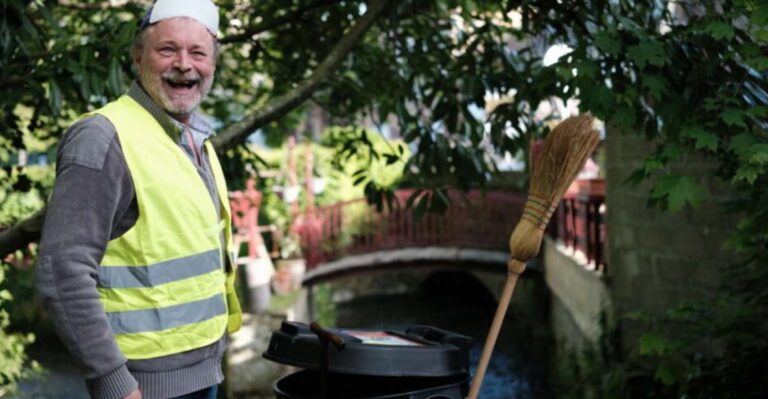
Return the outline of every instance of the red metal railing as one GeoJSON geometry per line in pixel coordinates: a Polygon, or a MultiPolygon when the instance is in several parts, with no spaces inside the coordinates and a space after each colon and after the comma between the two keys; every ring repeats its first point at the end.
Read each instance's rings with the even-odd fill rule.
{"type": "Polygon", "coordinates": [[[582,258],[590,268],[605,271],[606,265],[604,254],[604,247],[606,239],[606,230],[604,221],[605,209],[605,199],[604,182],[600,180],[582,180],[575,183],[564,196],[562,201],[556,212],[554,220],[555,226],[551,233],[552,237],[573,251],[574,256],[582,258]]]}
{"type": "MultiPolygon", "coordinates": [[[[525,200],[523,194],[506,192],[471,192],[466,194],[450,192],[451,202],[445,214],[427,214],[417,220],[412,210],[403,206],[413,190],[402,190],[395,193],[399,207],[379,213],[369,206],[364,199],[344,202],[309,210],[298,217],[294,228],[301,238],[301,245],[308,267],[345,256],[406,247],[449,246],[507,251],[509,237],[520,216],[525,200]]],[[[548,229],[548,234],[568,248],[592,268],[605,271],[604,244],[606,239],[604,182],[598,180],[582,181],[576,182],[565,195],[548,229]]],[[[261,195],[250,186],[245,192],[232,192],[231,197],[234,223],[237,227],[239,240],[251,243],[267,227],[255,225],[261,195]]]]}
{"type": "Polygon", "coordinates": [[[472,192],[464,194],[456,192],[450,192],[451,202],[444,214],[426,214],[418,220],[414,217],[413,210],[403,206],[413,191],[403,190],[395,193],[400,206],[378,213],[363,200],[349,201],[315,209],[302,215],[297,221],[297,231],[301,237],[303,252],[309,269],[320,263],[345,256],[406,247],[447,246],[508,251],[508,241],[513,228],[518,221],[526,200],[522,194],[503,192],[472,192]]]}

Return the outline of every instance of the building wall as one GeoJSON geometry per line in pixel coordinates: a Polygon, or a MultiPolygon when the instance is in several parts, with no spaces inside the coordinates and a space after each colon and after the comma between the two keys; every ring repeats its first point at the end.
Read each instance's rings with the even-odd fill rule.
{"type": "Polygon", "coordinates": [[[722,248],[724,241],[735,226],[735,217],[726,215],[721,205],[728,197],[727,187],[714,177],[713,160],[692,158],[686,162],[686,172],[691,174],[710,191],[710,197],[697,209],[686,208],[675,214],[647,207],[651,186],[647,181],[635,187],[623,183],[633,171],[641,165],[644,158],[655,149],[641,136],[624,134],[609,130],[606,141],[602,144],[606,147],[607,226],[607,269],[610,293],[619,319],[624,347],[630,345],[642,331],[642,327],[620,317],[630,311],[645,310],[660,312],[688,300],[710,295],[722,284],[722,268],[733,262],[735,256],[722,248]]]}

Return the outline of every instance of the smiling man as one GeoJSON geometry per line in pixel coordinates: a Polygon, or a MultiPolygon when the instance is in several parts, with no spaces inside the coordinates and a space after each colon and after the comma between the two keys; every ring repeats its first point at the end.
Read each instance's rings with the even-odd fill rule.
{"type": "Polygon", "coordinates": [[[158,0],[143,20],[131,53],[139,78],[122,97],[76,122],[61,140],[57,157],[57,176],[43,228],[37,271],[37,285],[64,343],[82,366],[91,397],[110,399],[131,398],[214,398],[223,379],[221,360],[227,344],[227,334],[240,328],[240,309],[234,291],[234,274],[231,253],[230,213],[222,170],[208,139],[212,133],[210,123],[197,109],[211,88],[218,54],[218,10],[210,0],[158,0]]]}

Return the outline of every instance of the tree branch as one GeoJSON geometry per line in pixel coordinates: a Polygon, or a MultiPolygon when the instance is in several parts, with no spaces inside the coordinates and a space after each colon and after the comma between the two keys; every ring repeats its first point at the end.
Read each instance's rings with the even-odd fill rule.
{"type": "Polygon", "coordinates": [[[18,89],[20,85],[24,85],[28,80],[30,78],[25,78],[18,76],[6,76],[4,77],[0,77],[0,89],[4,89],[7,87],[13,87],[14,89],[18,89]]]}
{"type": "MultiPolygon", "coordinates": [[[[58,0],[58,5],[63,7],[80,10],[103,10],[112,8],[116,8],[124,6],[130,2],[129,0],[111,0],[92,3],[84,3],[79,1],[67,0],[58,0]]],[[[131,1],[140,3],[147,7],[152,4],[152,0],[133,0],[131,1]]]]}
{"type": "Polygon", "coordinates": [[[30,217],[19,223],[4,230],[0,230],[0,259],[5,258],[5,256],[17,250],[25,248],[29,243],[39,239],[45,214],[45,207],[30,217]]]}
{"type": "Polygon", "coordinates": [[[319,0],[302,7],[301,7],[287,14],[249,27],[243,32],[225,37],[220,40],[220,44],[227,44],[247,40],[259,33],[267,31],[289,22],[298,21],[302,15],[317,8],[334,4],[341,2],[343,0],[319,0]]]}
{"type": "Polygon", "coordinates": [[[252,113],[239,122],[229,126],[214,137],[211,142],[220,153],[244,140],[258,128],[281,117],[298,106],[311,96],[335,71],[346,58],[351,51],[353,47],[370,27],[382,11],[389,0],[371,0],[368,4],[368,10],[336,45],[311,75],[292,90],[271,100],[262,107],[252,113]]]}

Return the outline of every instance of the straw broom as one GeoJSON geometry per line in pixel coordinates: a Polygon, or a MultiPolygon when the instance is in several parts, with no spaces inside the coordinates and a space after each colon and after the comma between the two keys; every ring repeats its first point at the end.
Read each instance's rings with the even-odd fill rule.
{"type": "Polygon", "coordinates": [[[526,205],[522,216],[510,237],[510,250],[511,258],[508,264],[508,276],[472,384],[467,399],[476,399],[482,382],[517,280],[526,267],[526,262],[538,254],[545,229],[550,219],[562,197],[596,147],[599,139],[597,131],[593,127],[594,119],[590,114],[572,116],[559,124],[546,138],[537,157],[531,158],[531,177],[526,205]]]}

